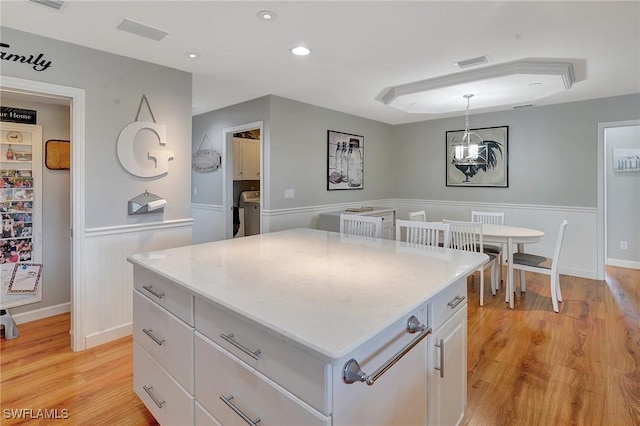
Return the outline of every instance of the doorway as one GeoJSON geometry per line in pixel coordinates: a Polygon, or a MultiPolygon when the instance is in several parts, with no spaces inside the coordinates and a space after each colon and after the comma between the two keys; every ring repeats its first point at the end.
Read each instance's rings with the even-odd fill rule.
{"type": "MultiPolygon", "coordinates": [[[[618,192],[619,185],[614,185],[614,181],[634,181],[636,186],[640,180],[640,171],[613,171],[614,149],[622,139],[632,140],[631,145],[637,146],[638,142],[637,136],[640,132],[640,120],[631,120],[627,121],[602,123],[598,123],[598,174],[597,202],[598,228],[598,263],[597,267],[598,279],[604,279],[604,264],[640,269],[640,259],[617,261],[611,256],[620,257],[621,250],[627,251],[640,250],[637,231],[640,227],[640,215],[637,201],[628,203],[619,207],[624,208],[626,212],[619,211],[616,205],[611,209],[612,200],[621,198],[618,192]],[[628,225],[622,231],[618,225],[621,216],[628,225]],[[616,224],[611,223],[615,219],[616,224]]],[[[637,199],[638,195],[634,190],[628,195],[637,199]]],[[[637,253],[633,257],[640,257],[637,253]]]]}
{"type": "Polygon", "coordinates": [[[264,185],[263,161],[264,155],[264,141],[263,122],[259,121],[222,129],[223,150],[222,154],[224,163],[223,184],[223,210],[225,233],[226,240],[242,234],[240,227],[247,233],[247,224],[251,230],[250,233],[260,233],[263,229],[263,217],[264,197],[260,195],[258,204],[253,200],[241,203],[242,193],[246,192],[253,196],[256,191],[263,195],[264,185]],[[257,222],[249,224],[245,218],[257,222]],[[246,174],[243,168],[243,164],[247,169],[246,174]],[[240,204],[243,209],[242,214],[240,204]],[[252,215],[256,215],[255,219],[252,215]]]}
{"type": "Polygon", "coordinates": [[[3,76],[1,90],[11,92],[23,96],[53,99],[57,99],[67,103],[70,110],[69,130],[71,145],[71,168],[69,172],[69,200],[71,244],[69,257],[70,261],[70,271],[71,293],[70,297],[71,329],[71,348],[74,352],[86,349],[85,334],[85,272],[83,268],[85,247],[84,236],[84,183],[85,179],[84,150],[85,90],[81,89],[53,84],[3,76]]]}

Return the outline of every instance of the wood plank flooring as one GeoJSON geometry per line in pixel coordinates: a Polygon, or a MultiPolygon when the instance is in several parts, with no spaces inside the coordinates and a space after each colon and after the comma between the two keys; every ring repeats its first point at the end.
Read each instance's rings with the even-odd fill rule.
{"type": "MultiPolygon", "coordinates": [[[[547,276],[527,273],[527,292],[517,301],[515,310],[509,310],[504,301],[504,290],[493,298],[486,288],[484,308],[478,306],[478,280],[469,280],[468,355],[468,404],[465,425],[640,425],[640,270],[607,267],[606,281],[598,281],[561,275],[561,285],[564,301],[558,314],[552,311],[547,276]]],[[[128,337],[82,352],[74,353],[70,351],[70,315],[65,314],[20,325],[21,337],[11,340],[2,339],[0,345],[0,425],[64,424],[77,425],[153,425],[157,424],[132,390],[132,338],[128,337]],[[31,409],[34,417],[39,409],[56,410],[60,417],[68,412],[68,419],[6,419],[6,409],[31,409]]]]}

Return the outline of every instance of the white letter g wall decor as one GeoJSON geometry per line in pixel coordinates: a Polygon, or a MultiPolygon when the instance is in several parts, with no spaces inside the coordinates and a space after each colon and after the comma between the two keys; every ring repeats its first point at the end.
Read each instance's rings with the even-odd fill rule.
{"type": "Polygon", "coordinates": [[[143,177],[158,177],[168,173],[168,164],[169,160],[173,159],[173,152],[163,149],[149,150],[147,154],[149,159],[153,159],[155,163],[155,167],[142,167],[135,157],[134,142],[137,135],[141,130],[150,130],[157,136],[160,147],[166,147],[166,126],[163,124],[157,124],[154,117],[147,99],[143,94],[135,121],[130,123],[120,132],[117,142],[117,152],[118,158],[123,167],[130,173],[136,176],[143,177]],[[147,103],[153,122],[147,121],[137,121],[143,101],[147,103]]]}

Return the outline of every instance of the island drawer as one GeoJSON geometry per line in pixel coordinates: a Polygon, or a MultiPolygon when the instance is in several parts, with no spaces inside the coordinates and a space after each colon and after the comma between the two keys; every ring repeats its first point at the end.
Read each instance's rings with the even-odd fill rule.
{"type": "Polygon", "coordinates": [[[466,277],[459,279],[454,283],[443,290],[433,297],[431,304],[431,310],[432,314],[430,326],[436,331],[443,323],[466,305],[467,301],[467,288],[466,277]]]}
{"type": "Polygon", "coordinates": [[[195,404],[195,425],[200,426],[222,426],[211,414],[196,401],[195,404]]]}
{"type": "Polygon", "coordinates": [[[151,300],[163,307],[189,325],[194,326],[193,307],[193,295],[177,286],[170,281],[141,267],[134,265],[133,272],[134,288],[151,300]]]}
{"type": "Polygon", "coordinates": [[[331,417],[323,415],[284,389],[206,338],[196,332],[195,343],[195,351],[196,367],[200,372],[196,378],[196,398],[200,404],[224,425],[244,424],[252,421],[262,426],[275,425],[290,425],[327,426],[331,424],[331,417]]]}
{"type": "Polygon", "coordinates": [[[194,424],[194,398],[190,395],[157,363],[144,350],[141,346],[134,342],[134,372],[133,383],[135,392],[158,422],[163,425],[189,425],[194,424]]]}
{"type": "Polygon", "coordinates": [[[331,388],[331,370],[330,366],[271,334],[216,306],[196,296],[195,301],[195,317],[196,331],[201,333],[249,365],[262,373],[322,413],[330,415],[331,393],[325,390],[331,388]]]}
{"type": "Polygon", "coordinates": [[[194,394],[193,351],[193,329],[177,318],[144,296],[135,289],[133,295],[133,334],[135,341],[163,367],[190,393],[194,394]]]}

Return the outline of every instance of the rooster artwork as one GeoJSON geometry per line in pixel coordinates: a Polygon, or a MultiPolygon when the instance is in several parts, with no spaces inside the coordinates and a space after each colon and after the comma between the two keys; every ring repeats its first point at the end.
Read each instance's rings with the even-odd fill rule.
{"type": "Polygon", "coordinates": [[[447,186],[508,187],[508,154],[507,150],[508,142],[508,126],[474,129],[462,131],[448,131],[446,136],[447,144],[447,186]]]}

